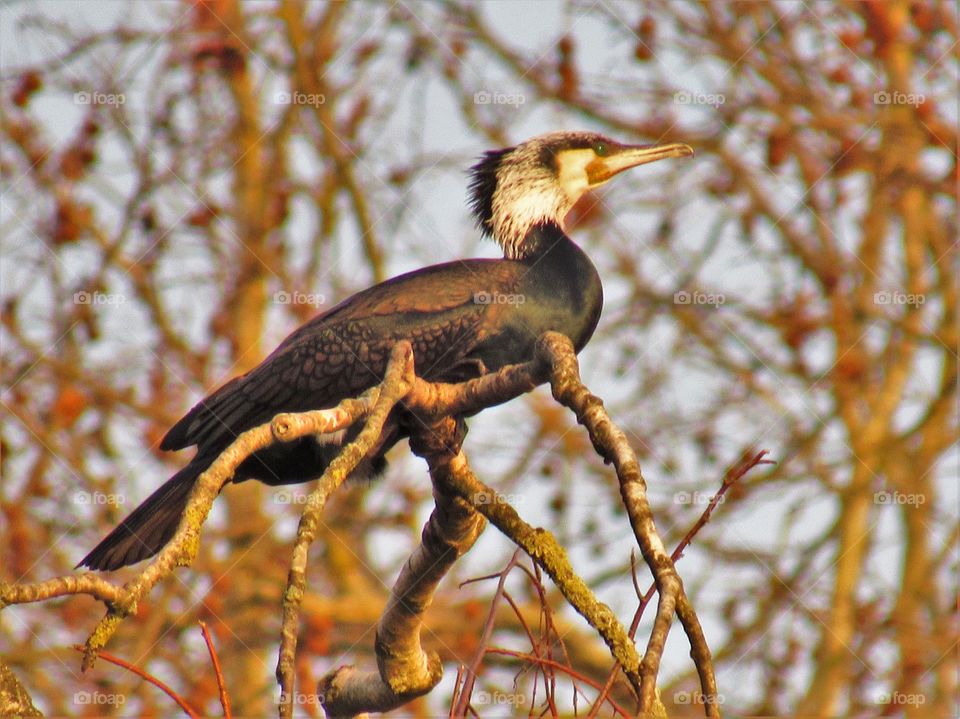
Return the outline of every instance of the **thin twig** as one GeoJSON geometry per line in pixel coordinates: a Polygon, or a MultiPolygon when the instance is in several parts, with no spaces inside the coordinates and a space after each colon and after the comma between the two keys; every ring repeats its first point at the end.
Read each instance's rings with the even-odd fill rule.
{"type": "Polygon", "coordinates": [[[451,713],[451,717],[461,717],[466,715],[466,708],[470,703],[472,693],[485,651],[493,632],[496,609],[504,592],[506,579],[510,571],[516,566],[520,552],[518,548],[499,575],[498,585],[490,604],[488,615],[481,634],[477,651],[472,662],[465,672],[463,687],[458,700],[451,713]]]}
{"type": "MultiPolygon", "coordinates": [[[[492,647],[487,649],[486,653],[512,657],[535,663],[542,664],[561,671],[567,674],[572,678],[581,681],[594,689],[601,689],[599,684],[585,675],[560,662],[542,657],[506,649],[492,647]]],[[[631,713],[618,704],[614,699],[608,698],[607,700],[615,712],[625,717],[632,717],[631,713]]]]}
{"type": "Polygon", "coordinates": [[[218,656],[215,648],[212,639],[207,623],[201,620],[199,623],[213,666],[215,673],[221,705],[223,709],[225,719],[231,719],[232,715],[230,702],[218,656]]]}
{"type": "MultiPolygon", "coordinates": [[[[193,719],[199,719],[198,713],[175,691],[168,685],[161,680],[141,669],[109,653],[101,651],[98,656],[108,662],[123,668],[137,675],[158,688],[166,694],[177,703],[184,712],[193,719]]],[[[73,645],[74,649],[80,652],[85,652],[87,648],[83,645],[73,645]]]]}

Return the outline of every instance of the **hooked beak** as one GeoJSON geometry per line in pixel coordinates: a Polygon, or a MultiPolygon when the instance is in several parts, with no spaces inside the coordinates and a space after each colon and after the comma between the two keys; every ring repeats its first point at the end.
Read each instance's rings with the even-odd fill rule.
{"type": "Polygon", "coordinates": [[[669,158],[694,156],[694,151],[690,146],[682,143],[672,143],[663,145],[630,145],[619,147],[615,154],[605,157],[599,157],[588,164],[586,169],[591,186],[601,184],[622,171],[641,165],[669,158]]]}

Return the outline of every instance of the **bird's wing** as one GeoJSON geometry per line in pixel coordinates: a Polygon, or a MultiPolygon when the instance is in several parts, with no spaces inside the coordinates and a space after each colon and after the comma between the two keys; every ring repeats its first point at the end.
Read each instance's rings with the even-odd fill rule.
{"type": "Polygon", "coordinates": [[[330,407],[346,397],[354,396],[382,380],[392,346],[401,339],[411,340],[418,374],[429,379],[455,379],[462,359],[486,336],[484,328],[502,307],[476,302],[477,287],[503,289],[515,282],[518,270],[513,263],[474,260],[440,265],[396,278],[358,294],[293,331],[269,357],[245,375],[235,378],[201,401],[166,434],[160,449],[173,450],[197,444],[200,448],[224,448],[241,432],[268,421],[279,412],[291,412],[330,407]]]}

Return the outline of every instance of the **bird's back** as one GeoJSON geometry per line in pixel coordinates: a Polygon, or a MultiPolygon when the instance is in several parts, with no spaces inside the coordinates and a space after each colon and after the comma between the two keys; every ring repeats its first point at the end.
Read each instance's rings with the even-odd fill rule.
{"type": "Polygon", "coordinates": [[[260,365],[241,377],[234,378],[191,409],[164,437],[160,449],[174,450],[193,445],[221,450],[241,432],[270,420],[276,414],[329,407],[378,383],[383,377],[392,346],[404,338],[412,343],[418,376],[435,381],[459,381],[479,373],[471,356],[511,308],[484,299],[513,290],[529,269],[521,262],[476,259],[442,264],[397,277],[359,293],[294,330],[260,365]]]}

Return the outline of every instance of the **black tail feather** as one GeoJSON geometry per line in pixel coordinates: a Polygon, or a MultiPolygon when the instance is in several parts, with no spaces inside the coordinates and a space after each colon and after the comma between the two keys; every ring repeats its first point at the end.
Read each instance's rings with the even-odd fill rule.
{"type": "MultiPolygon", "coordinates": [[[[187,503],[191,489],[199,477],[210,465],[218,452],[199,452],[190,463],[170,478],[143,502],[78,563],[77,567],[85,566],[95,570],[114,570],[140,561],[158,553],[173,537],[187,503]]],[[[234,473],[233,481],[239,482],[251,479],[258,479],[271,486],[311,481],[321,476],[329,464],[342,450],[342,445],[318,443],[314,437],[304,437],[289,443],[264,448],[244,460],[234,473]]],[[[385,425],[378,443],[352,474],[356,478],[373,477],[382,473],[386,466],[384,455],[398,440],[410,435],[405,428],[400,427],[392,414],[385,425]]],[[[353,428],[346,433],[345,441],[352,441],[359,429],[353,428]]]]}
{"type": "Polygon", "coordinates": [[[174,534],[195,481],[206,468],[210,462],[198,462],[196,457],[192,462],[175,474],[142,503],[91,551],[80,561],[77,567],[85,566],[95,570],[112,570],[141,561],[158,553],[174,534]]]}

